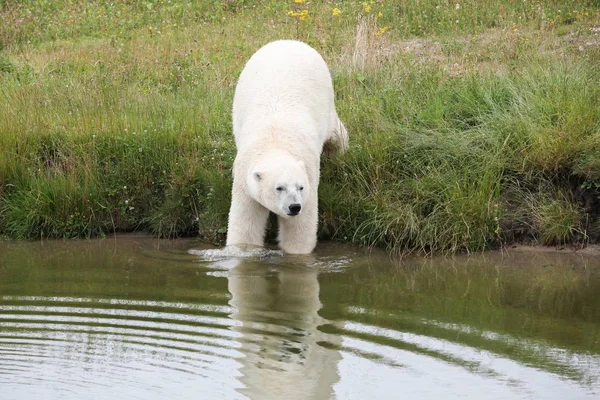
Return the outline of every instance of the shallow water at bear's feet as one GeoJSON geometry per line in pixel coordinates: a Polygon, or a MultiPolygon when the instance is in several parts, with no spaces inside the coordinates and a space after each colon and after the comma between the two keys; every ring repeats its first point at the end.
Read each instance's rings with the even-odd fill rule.
{"type": "Polygon", "coordinates": [[[313,256],[289,257],[271,249],[210,249],[192,240],[164,241],[126,235],[115,239],[83,241],[0,242],[0,399],[165,399],[215,398],[294,399],[399,399],[582,399],[600,396],[600,257],[551,254],[498,253],[449,259],[408,259],[400,266],[394,265],[384,253],[322,242],[313,256]]]}

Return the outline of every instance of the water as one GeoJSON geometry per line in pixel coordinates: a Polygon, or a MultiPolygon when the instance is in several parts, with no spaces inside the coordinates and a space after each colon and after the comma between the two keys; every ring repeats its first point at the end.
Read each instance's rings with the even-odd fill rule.
{"type": "Polygon", "coordinates": [[[273,250],[255,249],[228,251],[208,248],[193,240],[162,241],[133,236],[89,241],[0,242],[0,399],[186,399],[197,398],[224,399],[367,399],[573,399],[600,398],[600,257],[533,253],[498,253],[449,259],[408,259],[401,266],[391,262],[385,254],[347,246],[321,243],[315,256],[290,257],[273,250]]]}

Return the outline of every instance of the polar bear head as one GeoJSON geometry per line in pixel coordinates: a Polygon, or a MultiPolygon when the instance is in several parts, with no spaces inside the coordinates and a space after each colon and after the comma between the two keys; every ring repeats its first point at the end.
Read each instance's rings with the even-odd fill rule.
{"type": "Polygon", "coordinates": [[[301,161],[289,156],[278,156],[257,162],[249,172],[247,178],[247,185],[250,196],[272,212],[284,218],[294,217],[301,214],[310,189],[308,177],[305,164],[301,161]]]}

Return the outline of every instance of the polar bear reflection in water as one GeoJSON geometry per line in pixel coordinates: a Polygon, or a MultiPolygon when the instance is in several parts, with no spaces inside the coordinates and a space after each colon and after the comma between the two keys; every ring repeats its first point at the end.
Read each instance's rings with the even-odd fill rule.
{"type": "Polygon", "coordinates": [[[264,399],[329,398],[333,396],[333,386],[339,379],[337,364],[342,357],[338,349],[342,339],[338,336],[324,333],[317,328],[328,322],[319,316],[320,303],[317,270],[306,266],[273,265],[266,268],[265,263],[247,260],[229,260],[228,287],[232,296],[230,303],[234,310],[230,317],[240,322],[233,329],[241,334],[238,339],[240,346],[238,350],[245,355],[238,360],[242,365],[239,371],[242,375],[239,379],[244,385],[240,393],[251,398],[264,399]]]}

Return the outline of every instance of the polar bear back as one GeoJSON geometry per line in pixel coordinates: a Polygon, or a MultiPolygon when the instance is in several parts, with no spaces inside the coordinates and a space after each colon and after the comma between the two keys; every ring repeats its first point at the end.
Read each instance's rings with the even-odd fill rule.
{"type": "Polygon", "coordinates": [[[293,137],[294,140],[306,140],[321,147],[328,136],[333,121],[338,119],[331,116],[335,114],[333,87],[329,70],[320,54],[305,43],[289,40],[282,40],[269,43],[257,51],[246,64],[239,78],[234,97],[233,112],[233,127],[236,145],[239,149],[241,142],[252,141],[254,135],[268,124],[278,120],[283,121],[289,131],[283,134],[313,137],[293,137]]]}

